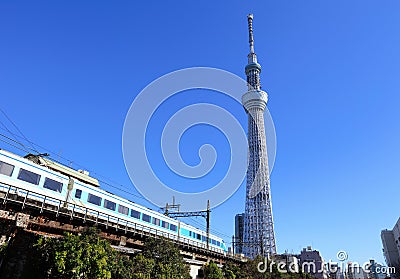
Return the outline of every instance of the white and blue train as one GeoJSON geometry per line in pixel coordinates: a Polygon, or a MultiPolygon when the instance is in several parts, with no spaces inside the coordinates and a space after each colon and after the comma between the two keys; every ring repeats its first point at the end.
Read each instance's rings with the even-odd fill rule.
{"type": "MultiPolygon", "coordinates": [[[[24,157],[19,156],[10,152],[0,149],[0,192],[7,192],[13,186],[29,194],[29,199],[36,199],[50,205],[58,205],[61,200],[66,202],[69,209],[73,206],[74,210],[80,211],[85,210],[92,214],[96,211],[98,219],[107,216],[121,223],[125,223],[136,228],[148,228],[163,232],[167,237],[187,243],[202,247],[207,247],[207,233],[204,231],[128,200],[108,192],[100,188],[99,181],[84,171],[78,171],[55,162],[44,157],[30,154],[24,157]]],[[[210,234],[208,248],[222,254],[227,251],[224,241],[220,237],[210,234]]]]}

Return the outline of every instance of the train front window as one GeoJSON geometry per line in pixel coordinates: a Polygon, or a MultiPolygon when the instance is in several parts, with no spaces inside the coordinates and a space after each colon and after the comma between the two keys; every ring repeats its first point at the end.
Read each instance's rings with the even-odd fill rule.
{"type": "Polygon", "coordinates": [[[116,207],[116,203],[114,202],[108,201],[110,200],[104,200],[104,208],[105,208],[115,211],[116,207]]]}
{"type": "Polygon", "coordinates": [[[95,195],[89,193],[88,196],[88,200],[86,200],[90,203],[100,206],[101,204],[102,198],[95,195]]]}
{"type": "Polygon", "coordinates": [[[82,190],[78,189],[76,189],[75,194],[75,198],[76,198],[80,199],[82,194],[82,190]]]}
{"type": "Polygon", "coordinates": [[[129,208],[122,205],[119,205],[118,208],[118,212],[125,215],[128,215],[129,211],[129,208]]]}
{"type": "Polygon", "coordinates": [[[32,184],[38,185],[40,180],[40,175],[30,171],[24,169],[20,169],[19,176],[18,174],[18,179],[32,184]]]}
{"type": "Polygon", "coordinates": [[[60,192],[61,194],[63,186],[62,183],[49,178],[46,178],[44,183],[43,187],[50,190],[60,192]]]}
{"type": "Polygon", "coordinates": [[[0,174],[6,175],[7,176],[11,176],[14,169],[14,166],[10,164],[0,161],[0,174]]]}

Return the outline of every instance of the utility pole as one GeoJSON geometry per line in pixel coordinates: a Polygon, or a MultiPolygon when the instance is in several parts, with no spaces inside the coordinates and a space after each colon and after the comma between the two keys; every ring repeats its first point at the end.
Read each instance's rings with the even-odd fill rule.
{"type": "MultiPolygon", "coordinates": [[[[172,206],[168,206],[168,202],[166,207],[161,209],[165,210],[164,214],[167,216],[175,218],[182,217],[195,217],[199,216],[205,218],[206,220],[206,224],[207,244],[207,249],[209,249],[210,235],[210,219],[211,211],[210,206],[210,202],[208,199],[207,204],[207,210],[202,211],[184,212],[169,212],[168,208],[172,208],[172,206]]],[[[178,206],[178,210],[180,205],[181,204],[177,205],[174,206],[178,206]]]]}

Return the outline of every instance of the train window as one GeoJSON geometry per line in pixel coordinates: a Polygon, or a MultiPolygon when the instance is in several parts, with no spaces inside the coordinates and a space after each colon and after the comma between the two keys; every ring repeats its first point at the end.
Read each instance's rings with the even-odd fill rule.
{"type": "Polygon", "coordinates": [[[160,226],[160,219],[154,218],[153,218],[152,223],[155,225],[160,226]]]}
{"type": "Polygon", "coordinates": [[[62,183],[49,178],[45,178],[45,181],[43,187],[50,190],[60,192],[61,194],[63,186],[62,183]]]}
{"type": "Polygon", "coordinates": [[[105,199],[104,202],[104,208],[105,208],[115,211],[116,207],[116,203],[105,199]]]}
{"type": "Polygon", "coordinates": [[[221,246],[219,241],[216,241],[216,245],[220,247],[221,246]]]}
{"type": "Polygon", "coordinates": [[[129,208],[122,205],[119,205],[118,208],[118,212],[125,215],[128,215],[129,209],[129,208]]]}
{"type": "Polygon", "coordinates": [[[169,226],[169,223],[164,221],[162,223],[162,227],[165,228],[167,228],[168,230],[169,226]]]}
{"type": "Polygon", "coordinates": [[[24,169],[20,169],[19,176],[18,174],[18,179],[32,184],[38,185],[40,180],[40,175],[30,171],[24,169]]]}
{"type": "Polygon", "coordinates": [[[82,194],[82,190],[78,189],[76,189],[75,194],[75,198],[76,198],[80,199],[82,194]]]}
{"type": "Polygon", "coordinates": [[[150,223],[151,219],[151,216],[147,215],[148,214],[143,214],[142,216],[142,220],[146,222],[150,223]]]}
{"type": "Polygon", "coordinates": [[[7,176],[11,176],[14,169],[14,166],[10,164],[0,161],[0,174],[7,175],[7,176]]]}
{"type": "Polygon", "coordinates": [[[190,230],[189,232],[189,236],[192,236],[192,232],[190,230]]]}
{"type": "Polygon", "coordinates": [[[131,217],[138,219],[140,219],[140,212],[139,212],[135,210],[132,210],[131,208],[131,217]]]}
{"type": "Polygon", "coordinates": [[[197,239],[200,240],[201,240],[201,235],[199,234],[197,234],[197,239]]]}
{"type": "Polygon", "coordinates": [[[175,231],[177,231],[177,226],[173,224],[170,225],[170,230],[175,231]]]}
{"type": "Polygon", "coordinates": [[[207,238],[206,236],[202,236],[202,241],[205,242],[206,242],[207,238]]]}
{"type": "Polygon", "coordinates": [[[100,206],[101,204],[102,198],[95,195],[89,193],[88,196],[88,200],[86,200],[90,203],[100,206]]]}
{"type": "Polygon", "coordinates": [[[212,242],[213,245],[216,245],[216,240],[213,239],[212,242]]]}

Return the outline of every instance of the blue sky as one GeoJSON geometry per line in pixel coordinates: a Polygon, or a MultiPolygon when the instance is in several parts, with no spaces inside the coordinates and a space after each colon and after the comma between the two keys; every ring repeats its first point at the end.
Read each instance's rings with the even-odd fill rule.
{"type": "MultiPolygon", "coordinates": [[[[400,56],[400,22],[398,1],[355,0],[321,1],[317,0],[297,1],[282,0],[278,1],[144,1],[140,2],[122,1],[0,1],[0,106],[31,141],[49,149],[56,158],[60,155],[122,185],[127,192],[136,194],[125,169],[121,147],[122,132],[125,116],[136,95],[153,80],[172,71],[188,67],[201,66],[221,68],[243,77],[248,47],[246,14],[254,13],[255,48],[263,68],[261,79],[263,87],[269,94],[268,106],[275,122],[278,146],[276,163],[271,178],[272,197],[278,252],[297,252],[308,245],[320,250],[325,259],[335,260],[337,251],[346,250],[350,260],[363,262],[372,258],[383,261],[380,238],[381,229],[392,228],[400,214],[399,192],[400,142],[399,122],[400,56]]],[[[234,214],[244,211],[244,189],[243,185],[237,193],[212,212],[212,228],[229,236],[233,234],[234,214]]],[[[184,159],[192,165],[198,160],[196,145],[209,141],[223,148],[227,140],[205,126],[185,136],[181,148],[184,159]],[[210,139],[196,137],[210,133],[210,139]]],[[[146,205],[153,206],[144,200],[111,188],[107,189],[146,205]]],[[[216,176],[226,168],[223,160],[216,165],[216,176]]],[[[232,107],[233,111],[240,113],[240,108],[232,107]]],[[[11,148],[1,143],[1,148],[11,148]]]]}

